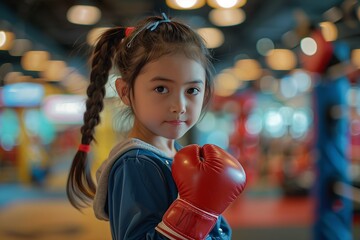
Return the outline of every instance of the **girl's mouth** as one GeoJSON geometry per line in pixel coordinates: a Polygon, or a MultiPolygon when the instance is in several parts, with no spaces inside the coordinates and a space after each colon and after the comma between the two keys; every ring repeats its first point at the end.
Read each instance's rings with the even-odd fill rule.
{"type": "Polygon", "coordinates": [[[166,121],[168,124],[175,125],[177,126],[185,123],[185,121],[177,120],[173,120],[169,121],[166,121]]]}

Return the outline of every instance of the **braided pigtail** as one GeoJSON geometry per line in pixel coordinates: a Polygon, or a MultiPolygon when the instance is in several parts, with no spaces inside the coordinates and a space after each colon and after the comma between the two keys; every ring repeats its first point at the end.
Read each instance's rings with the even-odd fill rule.
{"type": "Polygon", "coordinates": [[[70,202],[75,208],[79,209],[90,205],[94,197],[96,190],[95,184],[91,176],[90,165],[87,160],[90,143],[94,140],[95,142],[95,128],[101,121],[100,114],[104,107],[105,85],[107,82],[110,70],[113,64],[113,59],[122,40],[125,36],[125,28],[113,28],[106,31],[99,39],[94,49],[92,57],[91,66],[90,83],[87,90],[86,110],[84,114],[84,122],[81,128],[81,144],[73,160],[69,174],[67,184],[67,195],[70,202]]]}

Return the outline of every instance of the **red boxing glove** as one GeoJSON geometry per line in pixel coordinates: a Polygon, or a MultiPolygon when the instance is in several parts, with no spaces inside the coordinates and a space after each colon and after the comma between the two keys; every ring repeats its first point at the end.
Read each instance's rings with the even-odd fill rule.
{"type": "Polygon", "coordinates": [[[183,148],[175,155],[172,167],[172,175],[177,186],[179,194],[178,198],[172,203],[164,215],[162,221],[156,228],[157,231],[170,239],[204,239],[212,229],[216,222],[219,215],[238,197],[245,187],[246,181],[246,176],[244,170],[239,162],[235,158],[219,147],[215,145],[207,144],[202,147],[194,144],[183,148]]]}

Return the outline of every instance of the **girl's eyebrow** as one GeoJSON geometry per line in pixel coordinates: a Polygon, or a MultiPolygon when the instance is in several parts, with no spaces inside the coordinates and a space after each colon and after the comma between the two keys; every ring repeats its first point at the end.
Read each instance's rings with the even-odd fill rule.
{"type": "MultiPolygon", "coordinates": [[[[160,76],[156,76],[150,79],[151,82],[158,81],[171,82],[175,82],[173,81],[175,80],[164,77],[160,76]]],[[[202,80],[195,80],[187,82],[184,84],[204,84],[204,81],[202,80]]]]}

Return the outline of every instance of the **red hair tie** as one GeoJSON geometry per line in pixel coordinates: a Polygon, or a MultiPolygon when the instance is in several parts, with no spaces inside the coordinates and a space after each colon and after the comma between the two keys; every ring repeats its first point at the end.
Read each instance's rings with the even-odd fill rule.
{"type": "Polygon", "coordinates": [[[134,31],[135,27],[127,27],[125,30],[125,36],[127,37],[128,36],[134,31]]]}
{"type": "Polygon", "coordinates": [[[78,150],[83,152],[88,153],[90,150],[90,145],[86,144],[80,144],[78,150]]]}

